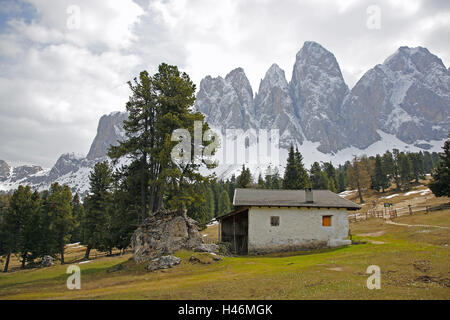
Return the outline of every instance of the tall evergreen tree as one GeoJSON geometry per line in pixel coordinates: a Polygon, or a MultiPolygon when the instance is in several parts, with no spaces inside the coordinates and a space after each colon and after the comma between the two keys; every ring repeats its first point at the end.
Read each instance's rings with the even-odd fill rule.
{"type": "Polygon", "coordinates": [[[240,175],[237,178],[237,186],[240,188],[249,188],[252,182],[252,176],[250,170],[243,165],[242,168],[240,175]]]}
{"type": "Polygon", "coordinates": [[[111,189],[113,182],[112,172],[107,162],[97,162],[89,175],[90,187],[90,193],[85,199],[86,210],[84,219],[82,224],[83,238],[82,242],[86,247],[85,259],[89,259],[90,251],[93,249],[105,250],[108,246],[109,232],[108,228],[111,224],[112,206],[112,198],[111,189]]]}
{"type": "Polygon", "coordinates": [[[220,195],[219,200],[219,202],[218,209],[219,207],[218,216],[228,213],[231,209],[231,205],[229,197],[227,192],[224,190],[220,195]]]}
{"type": "Polygon", "coordinates": [[[68,242],[74,226],[74,220],[72,214],[72,209],[71,205],[72,195],[68,185],[61,186],[57,183],[53,183],[50,188],[48,198],[47,200],[49,204],[49,211],[51,223],[50,229],[56,240],[60,254],[61,264],[64,264],[64,254],[65,246],[68,242]]]}
{"type": "Polygon", "coordinates": [[[388,176],[385,171],[383,167],[383,163],[382,158],[381,156],[377,154],[375,160],[375,164],[373,180],[372,182],[376,190],[378,191],[381,189],[384,194],[385,190],[389,185],[389,181],[388,176]]]}
{"type": "Polygon", "coordinates": [[[418,153],[409,153],[408,156],[409,159],[412,167],[412,175],[415,180],[416,183],[419,183],[419,179],[421,179],[425,178],[425,169],[422,151],[418,153]]]}
{"type": "Polygon", "coordinates": [[[314,189],[324,188],[326,189],[328,185],[328,180],[326,176],[327,175],[322,172],[319,162],[314,162],[311,167],[310,172],[310,178],[313,190],[314,189]],[[326,180],[326,185],[327,186],[323,187],[325,182],[326,180]]]}
{"type": "Polygon", "coordinates": [[[133,173],[139,177],[140,193],[140,209],[139,222],[145,218],[148,210],[157,211],[165,204],[171,208],[181,210],[189,205],[194,200],[191,196],[195,183],[203,180],[198,170],[203,160],[198,161],[198,155],[194,151],[201,150],[212,142],[201,141],[200,145],[194,145],[196,139],[190,140],[191,151],[183,150],[193,161],[181,161],[177,163],[172,159],[172,152],[179,141],[172,141],[172,135],[176,129],[183,129],[188,130],[190,137],[194,136],[194,121],[202,122],[201,136],[209,129],[207,124],[203,122],[204,116],[192,109],[195,99],[195,86],[186,73],[181,73],[176,66],[161,64],[156,74],[151,77],[146,71],[141,72],[139,80],[134,78],[134,83],[129,82],[132,95],[126,107],[130,118],[124,122],[124,126],[126,138],[116,147],[111,147],[109,154],[112,159],[116,161],[120,158],[126,156],[132,160],[130,167],[135,167],[139,169],[133,172],[124,167],[125,174],[133,173]]]}
{"type": "Polygon", "coordinates": [[[283,181],[283,189],[304,189],[310,186],[309,178],[305,169],[303,165],[303,158],[297,148],[294,152],[294,148],[293,145],[291,145],[284,174],[283,181]]]}
{"type": "Polygon", "coordinates": [[[72,232],[71,239],[70,241],[73,243],[80,242],[81,240],[82,235],[81,226],[82,221],[84,218],[85,212],[83,204],[81,202],[80,197],[78,193],[76,193],[71,201],[72,213],[74,220],[74,228],[72,232]]]}
{"type": "Polygon", "coordinates": [[[450,197],[450,134],[448,139],[444,142],[443,153],[439,154],[440,160],[436,168],[432,174],[433,179],[431,183],[429,183],[429,187],[435,196],[440,197],[445,196],[450,197]]]}
{"type": "Polygon", "coordinates": [[[323,170],[327,176],[327,177],[330,181],[329,185],[331,186],[328,189],[331,191],[336,192],[336,186],[338,185],[337,181],[337,177],[336,170],[331,161],[329,162],[327,162],[323,163],[323,170]]]}
{"type": "Polygon", "coordinates": [[[398,156],[398,163],[399,171],[401,186],[404,190],[408,190],[410,187],[410,183],[413,177],[412,172],[412,167],[410,159],[407,157],[405,153],[401,152],[398,156]]]}

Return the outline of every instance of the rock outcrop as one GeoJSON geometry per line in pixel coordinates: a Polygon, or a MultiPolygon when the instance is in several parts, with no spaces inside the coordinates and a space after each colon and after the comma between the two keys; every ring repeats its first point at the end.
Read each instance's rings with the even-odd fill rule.
{"type": "Polygon", "coordinates": [[[178,265],[181,263],[181,259],[171,255],[167,255],[159,258],[152,259],[151,262],[146,266],[146,270],[151,271],[156,271],[156,270],[172,268],[173,266],[178,265]]]}
{"type": "Polygon", "coordinates": [[[53,265],[54,265],[54,258],[48,255],[45,255],[42,259],[41,264],[40,262],[40,267],[49,267],[53,265]]]}
{"type": "Polygon", "coordinates": [[[11,169],[9,165],[5,161],[1,160],[0,161],[0,181],[4,181],[8,179],[10,175],[10,171],[11,169]]]}
{"type": "Polygon", "coordinates": [[[134,232],[131,241],[133,252],[133,257],[136,262],[140,263],[171,254],[181,249],[191,250],[202,244],[202,238],[199,232],[198,226],[196,221],[190,218],[172,211],[160,210],[144,220],[143,224],[134,232]]]}
{"type": "Polygon", "coordinates": [[[194,252],[201,252],[214,253],[218,253],[219,251],[219,246],[216,244],[200,244],[200,245],[194,248],[194,252]]]}

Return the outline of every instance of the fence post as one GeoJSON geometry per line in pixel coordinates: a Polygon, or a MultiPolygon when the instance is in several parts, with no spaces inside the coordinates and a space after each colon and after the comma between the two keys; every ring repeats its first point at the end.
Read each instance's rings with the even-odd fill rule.
{"type": "Polygon", "coordinates": [[[409,214],[412,215],[413,214],[411,205],[408,205],[409,210],[409,214]]]}
{"type": "Polygon", "coordinates": [[[426,214],[430,213],[429,212],[429,206],[426,206],[426,214]]]}

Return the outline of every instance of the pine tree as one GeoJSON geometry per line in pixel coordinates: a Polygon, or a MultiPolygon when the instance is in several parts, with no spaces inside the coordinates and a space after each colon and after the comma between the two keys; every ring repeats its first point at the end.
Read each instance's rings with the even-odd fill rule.
{"type": "Polygon", "coordinates": [[[219,216],[227,213],[231,211],[231,205],[229,197],[227,192],[224,190],[220,195],[219,199],[219,203],[218,208],[219,208],[218,215],[219,216]]]}
{"type": "MultiPolygon", "coordinates": [[[[314,189],[323,190],[328,190],[330,187],[330,181],[324,171],[320,171],[318,174],[317,184],[314,186],[313,187],[314,189]]],[[[332,185],[332,189],[333,187],[335,191],[334,185],[332,185]]]]}
{"type": "Polygon", "coordinates": [[[241,173],[237,178],[237,186],[240,188],[249,188],[252,182],[252,177],[249,169],[244,166],[243,164],[241,173]]]}
{"type": "Polygon", "coordinates": [[[433,163],[433,161],[430,152],[426,151],[423,153],[424,161],[424,169],[425,173],[431,173],[432,169],[434,168],[433,163]]]}
{"type": "Polygon", "coordinates": [[[309,178],[305,169],[303,165],[303,158],[297,148],[294,152],[294,147],[291,145],[288,157],[284,175],[283,180],[283,189],[304,189],[310,186],[309,178]]]}
{"type": "Polygon", "coordinates": [[[283,189],[297,189],[299,177],[298,168],[296,163],[296,159],[293,145],[291,145],[290,148],[287,160],[286,168],[285,168],[283,180],[283,189]]]}
{"type": "Polygon", "coordinates": [[[398,161],[399,171],[401,186],[404,190],[409,190],[410,186],[410,183],[413,177],[412,174],[412,167],[410,159],[407,157],[405,153],[401,152],[398,156],[398,161]]]}
{"type": "Polygon", "coordinates": [[[382,159],[380,155],[377,154],[375,160],[374,177],[373,186],[374,184],[376,190],[378,191],[381,189],[384,194],[385,190],[389,185],[389,180],[387,175],[383,167],[382,159]]]}
{"type": "Polygon", "coordinates": [[[309,178],[308,174],[303,164],[303,157],[297,148],[296,147],[295,156],[295,162],[297,169],[298,178],[298,182],[297,189],[303,189],[311,187],[311,182],[309,178]]]}
{"type": "Polygon", "coordinates": [[[112,198],[111,189],[113,181],[112,172],[107,162],[97,162],[89,175],[90,187],[90,193],[85,199],[86,210],[84,219],[82,223],[83,239],[82,244],[86,245],[85,259],[89,259],[90,251],[93,249],[105,250],[108,246],[109,233],[108,227],[111,223],[112,207],[112,198]]]}
{"type": "Polygon", "coordinates": [[[81,226],[82,221],[84,218],[85,212],[83,204],[81,202],[80,197],[78,193],[76,193],[71,201],[72,213],[74,220],[74,228],[72,232],[71,239],[70,241],[73,243],[80,242],[81,240],[82,235],[81,226]]]}
{"type": "Polygon", "coordinates": [[[261,173],[258,176],[258,183],[257,181],[258,188],[263,189],[267,188],[266,187],[266,185],[261,173]]]}
{"type": "Polygon", "coordinates": [[[30,252],[36,251],[36,243],[33,241],[36,240],[35,233],[37,229],[36,224],[38,221],[39,200],[33,194],[29,186],[20,186],[15,191],[11,197],[9,214],[6,218],[8,232],[11,236],[11,246],[12,252],[18,254],[21,258],[22,261],[21,268],[24,268],[27,261],[31,261],[32,259],[29,255],[30,252]]]}
{"type": "Polygon", "coordinates": [[[336,188],[338,193],[345,191],[347,186],[346,183],[346,174],[345,174],[343,169],[339,169],[337,173],[337,184],[336,188]]]}
{"type": "Polygon", "coordinates": [[[436,168],[432,174],[433,180],[428,185],[431,190],[435,196],[440,197],[446,196],[450,198],[450,134],[448,139],[446,140],[443,148],[444,152],[439,154],[439,159],[440,159],[436,168]]]}
{"type": "MultiPolygon", "coordinates": [[[[194,121],[202,122],[201,135],[209,129],[207,124],[203,122],[204,116],[192,108],[195,100],[195,86],[186,73],[181,73],[176,66],[161,64],[156,74],[151,77],[146,71],[141,72],[139,79],[134,79],[134,83],[129,82],[132,95],[126,106],[129,114],[128,120],[124,121],[125,139],[116,147],[111,147],[109,154],[114,161],[126,156],[133,162],[123,170],[125,175],[133,174],[140,179],[131,179],[139,184],[139,196],[131,195],[131,197],[139,199],[140,207],[139,222],[145,218],[148,210],[154,212],[158,210],[165,204],[172,209],[183,210],[193,201],[192,192],[195,184],[204,180],[198,171],[202,162],[196,158],[192,161],[172,161],[172,152],[179,142],[172,140],[172,135],[176,129],[186,129],[193,138],[194,126],[194,121]]],[[[201,150],[212,142],[201,141],[201,145],[194,145],[196,139],[192,139],[190,143],[191,149],[190,160],[197,150],[201,150]]],[[[134,192],[135,188],[130,188],[130,192],[134,192]]]]}
{"type": "Polygon", "coordinates": [[[329,162],[327,162],[323,163],[323,171],[326,173],[327,177],[330,181],[330,186],[329,190],[335,192],[336,192],[337,181],[336,170],[331,161],[329,162]]]}
{"type": "MultiPolygon", "coordinates": [[[[317,189],[321,186],[323,186],[324,181],[323,177],[321,178],[322,171],[319,163],[318,162],[314,162],[311,167],[310,172],[310,178],[312,186],[313,189],[317,189]]],[[[326,173],[325,176],[326,178],[326,173]]]]}
{"type": "Polygon", "coordinates": [[[422,152],[418,152],[420,153],[410,153],[409,152],[408,157],[412,166],[412,171],[413,179],[414,177],[416,183],[419,183],[419,179],[421,179],[425,178],[425,170],[423,156],[422,152]]]}
{"type": "Polygon", "coordinates": [[[72,214],[72,208],[70,204],[72,199],[71,191],[67,185],[61,186],[57,183],[53,183],[50,188],[48,197],[49,209],[49,213],[51,222],[51,226],[50,230],[54,236],[59,249],[60,254],[61,264],[64,264],[64,255],[65,245],[67,244],[74,225],[74,220],[72,214]]]}
{"type": "Polygon", "coordinates": [[[10,213],[10,209],[9,205],[10,201],[10,195],[0,195],[0,255],[5,258],[5,262],[3,272],[7,272],[11,255],[12,250],[10,241],[12,234],[9,233],[7,222],[7,218],[10,213]]]}
{"type": "Polygon", "coordinates": [[[400,152],[398,149],[393,149],[393,160],[392,173],[392,177],[396,184],[396,190],[400,192],[401,186],[400,165],[400,161],[401,157],[400,152]]]}

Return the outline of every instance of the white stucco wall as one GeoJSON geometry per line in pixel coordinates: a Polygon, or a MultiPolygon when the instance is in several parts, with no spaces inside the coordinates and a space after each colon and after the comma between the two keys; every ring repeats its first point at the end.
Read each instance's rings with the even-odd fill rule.
{"type": "Polygon", "coordinates": [[[290,208],[264,207],[251,207],[249,211],[248,249],[250,254],[278,251],[304,249],[309,248],[332,247],[346,245],[352,243],[348,240],[348,233],[349,227],[347,210],[343,209],[290,208]],[[332,216],[330,227],[322,226],[322,216],[332,216]],[[279,216],[280,221],[279,226],[271,226],[271,216],[279,216]]]}

